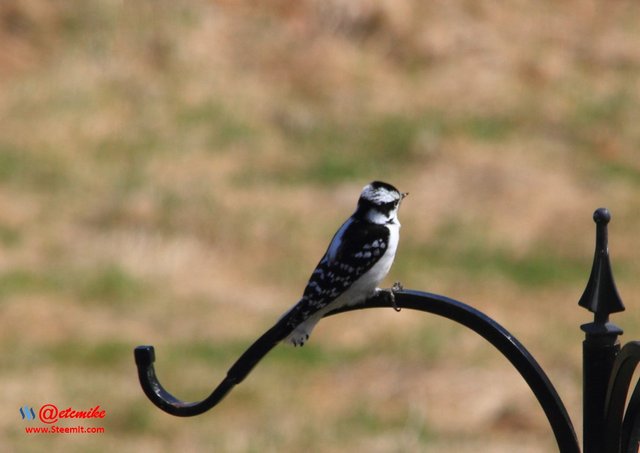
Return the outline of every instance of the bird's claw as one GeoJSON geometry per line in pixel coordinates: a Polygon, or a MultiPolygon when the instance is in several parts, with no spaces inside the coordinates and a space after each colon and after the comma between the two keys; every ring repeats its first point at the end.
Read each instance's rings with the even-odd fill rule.
{"type": "Polygon", "coordinates": [[[398,292],[403,290],[403,285],[399,282],[394,282],[394,283],[390,290],[389,291],[389,295],[392,306],[392,307],[396,312],[400,312],[401,311],[401,307],[399,307],[396,303],[395,296],[395,292],[398,292]]]}

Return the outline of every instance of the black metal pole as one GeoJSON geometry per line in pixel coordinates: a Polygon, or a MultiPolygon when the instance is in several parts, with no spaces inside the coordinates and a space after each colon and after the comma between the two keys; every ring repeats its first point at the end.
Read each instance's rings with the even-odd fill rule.
{"type": "Polygon", "coordinates": [[[612,217],[606,208],[596,210],[593,217],[596,224],[596,247],[591,275],[584,293],[578,304],[594,313],[594,321],[580,326],[585,333],[583,345],[583,445],[584,453],[605,453],[605,408],[608,385],[615,359],[620,350],[618,338],[624,331],[609,321],[609,314],[625,310],[618,294],[611,269],[608,250],[607,225],[612,217]]]}
{"type": "Polygon", "coordinates": [[[611,324],[606,331],[600,329],[604,326],[590,323],[580,327],[587,333],[583,344],[583,435],[584,453],[604,453],[605,431],[605,403],[608,383],[615,358],[620,350],[620,345],[617,339],[618,335],[623,334],[622,330],[611,324]]]}

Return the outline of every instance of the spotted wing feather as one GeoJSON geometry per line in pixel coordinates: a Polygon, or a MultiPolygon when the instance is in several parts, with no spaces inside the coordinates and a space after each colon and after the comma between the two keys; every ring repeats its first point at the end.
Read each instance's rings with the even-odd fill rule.
{"type": "Polygon", "coordinates": [[[333,239],[327,251],[312,274],[301,299],[286,316],[288,320],[288,325],[294,327],[303,322],[315,313],[328,305],[346,291],[356,281],[371,268],[384,254],[388,245],[389,231],[385,226],[367,223],[357,220],[351,220],[341,228],[333,239]]]}

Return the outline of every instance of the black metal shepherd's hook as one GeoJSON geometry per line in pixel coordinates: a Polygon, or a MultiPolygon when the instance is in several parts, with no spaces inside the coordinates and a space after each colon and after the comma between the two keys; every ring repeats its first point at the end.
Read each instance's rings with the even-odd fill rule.
{"type": "MultiPolygon", "coordinates": [[[[443,296],[417,291],[404,290],[394,292],[396,307],[418,310],[439,315],[462,324],[479,334],[500,351],[516,368],[534,392],[549,421],[561,451],[566,453],[579,452],[578,442],[570,419],[564,406],[555,389],[540,366],[522,344],[504,328],[495,321],[481,312],[466,304],[443,296]]],[[[213,392],[204,400],[197,402],[185,402],[178,399],[164,389],[156,376],[153,364],[155,357],[153,346],[140,346],[135,349],[135,357],[140,383],[145,393],[154,404],[165,412],[178,416],[193,416],[203,413],[218,404],[234,386],[242,381],[259,361],[284,338],[290,333],[290,328],[286,328],[285,323],[278,323],[259,338],[236,362],[228,371],[227,375],[213,392]]],[[[361,304],[333,311],[326,316],[366,308],[390,307],[394,305],[384,291],[361,304]]]]}
{"type": "MultiPolygon", "coordinates": [[[[640,362],[640,342],[632,341],[621,347],[618,339],[623,330],[609,321],[610,314],[624,310],[624,306],[616,289],[609,257],[607,226],[611,217],[608,210],[600,208],[593,214],[596,225],[596,247],[591,275],[578,305],[594,313],[594,321],[580,326],[585,333],[583,345],[583,425],[584,453],[637,453],[640,442],[640,383],[638,379],[631,397],[627,398],[634,373],[640,362]]],[[[414,309],[448,318],[473,330],[495,347],[513,364],[533,391],[546,415],[554,433],[559,449],[563,453],[578,453],[580,450],[572,423],[560,398],[545,373],[524,346],[504,328],[485,314],[461,302],[439,295],[416,291],[394,291],[394,301],[386,290],[360,304],[330,312],[327,316],[365,308],[388,307],[414,309]]],[[[255,341],[228,371],[226,376],[210,396],[199,402],[185,402],[176,398],[164,389],[158,380],[153,365],[155,358],[153,346],[139,346],[134,350],[140,383],[145,393],[154,404],[164,411],[177,416],[192,416],[200,414],[217,405],[232,388],[243,380],[263,357],[291,332],[284,318],[255,341]]]]}

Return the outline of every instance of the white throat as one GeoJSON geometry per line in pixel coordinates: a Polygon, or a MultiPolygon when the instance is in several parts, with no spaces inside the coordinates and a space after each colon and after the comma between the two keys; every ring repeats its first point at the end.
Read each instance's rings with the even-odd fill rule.
{"type": "Polygon", "coordinates": [[[382,225],[387,224],[392,224],[400,226],[397,216],[397,211],[395,210],[391,211],[388,216],[376,210],[373,209],[368,211],[366,215],[366,219],[370,222],[374,224],[382,225]]]}

